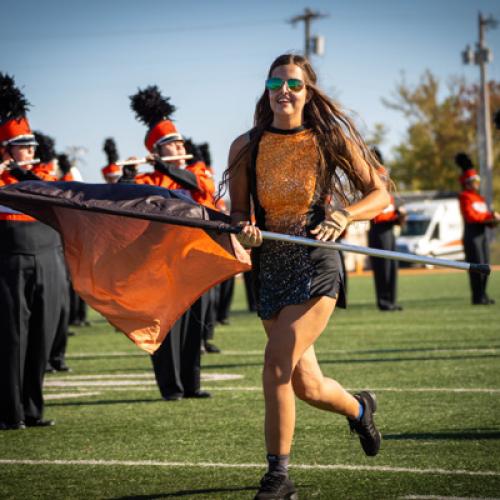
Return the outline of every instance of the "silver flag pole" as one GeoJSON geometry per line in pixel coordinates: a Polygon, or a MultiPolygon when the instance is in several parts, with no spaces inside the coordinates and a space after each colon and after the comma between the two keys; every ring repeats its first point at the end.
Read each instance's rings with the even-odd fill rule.
{"type": "Polygon", "coordinates": [[[486,264],[478,264],[417,255],[413,254],[379,249],[368,247],[338,243],[329,241],[323,241],[302,237],[283,234],[265,231],[261,231],[263,239],[270,240],[287,242],[316,247],[328,248],[336,250],[361,254],[369,256],[401,261],[418,264],[424,264],[476,272],[488,275],[490,274],[490,267],[486,264]]]}

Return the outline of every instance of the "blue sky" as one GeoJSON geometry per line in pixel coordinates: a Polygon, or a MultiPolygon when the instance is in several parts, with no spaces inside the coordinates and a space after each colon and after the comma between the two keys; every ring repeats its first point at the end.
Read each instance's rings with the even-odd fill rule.
{"type": "MultiPolygon", "coordinates": [[[[382,150],[388,157],[392,147],[403,139],[407,124],[399,114],[382,106],[381,97],[390,97],[403,72],[408,83],[416,84],[424,71],[429,69],[438,76],[444,86],[452,75],[464,76],[471,82],[477,82],[479,73],[477,66],[462,66],[460,54],[466,45],[477,41],[477,16],[479,11],[500,18],[500,2],[496,0],[361,0],[340,1],[254,0],[250,2],[225,1],[107,0],[79,2],[55,1],[34,2],[30,0],[9,4],[0,35],[2,58],[0,70],[13,74],[33,106],[29,116],[33,128],[53,136],[60,152],[69,146],[83,146],[88,149],[82,172],[86,181],[100,182],[100,168],[106,163],[102,145],[107,136],[115,137],[121,157],[144,154],[145,127],[135,120],[128,98],[139,87],[156,83],[178,108],[174,117],[180,132],[198,142],[210,142],[217,179],[225,166],[230,143],[238,135],[251,127],[255,103],[262,91],[268,67],[277,55],[290,51],[300,52],[303,47],[303,25],[294,27],[285,22],[308,7],[330,15],[313,23],[312,33],[326,38],[326,55],[312,59],[324,89],[354,113],[359,126],[366,131],[379,121],[390,129],[382,150]]],[[[500,27],[487,32],[487,43],[500,59],[500,27]]],[[[494,60],[488,67],[489,78],[500,80],[500,64],[494,60]]]]}

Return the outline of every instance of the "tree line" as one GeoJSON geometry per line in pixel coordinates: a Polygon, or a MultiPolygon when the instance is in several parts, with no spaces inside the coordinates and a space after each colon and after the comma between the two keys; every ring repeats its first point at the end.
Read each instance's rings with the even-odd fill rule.
{"type": "MultiPolygon", "coordinates": [[[[456,153],[463,152],[468,153],[479,170],[476,133],[477,125],[477,107],[478,85],[469,84],[462,78],[454,77],[449,80],[444,88],[434,74],[430,71],[426,71],[415,86],[408,84],[403,76],[396,85],[391,97],[381,100],[387,108],[400,112],[409,122],[402,142],[393,148],[391,161],[386,162],[391,171],[391,176],[400,190],[426,190],[457,191],[459,171],[454,160],[456,153]]],[[[500,159],[500,132],[492,122],[494,167],[493,184],[496,207],[500,206],[500,174],[498,166],[500,159]]],[[[490,109],[492,119],[500,109],[500,82],[489,81],[490,109]]],[[[375,145],[382,145],[387,131],[383,124],[376,124],[369,142],[375,145]]]]}

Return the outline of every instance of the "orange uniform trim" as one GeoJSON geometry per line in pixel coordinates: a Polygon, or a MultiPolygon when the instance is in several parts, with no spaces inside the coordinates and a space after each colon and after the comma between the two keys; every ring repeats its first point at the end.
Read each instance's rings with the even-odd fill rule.
{"type": "Polygon", "coordinates": [[[60,181],[70,182],[75,180],[72,173],[70,172],[68,172],[61,177],[60,181]]]}
{"type": "MultiPolygon", "coordinates": [[[[214,200],[215,185],[209,169],[204,162],[199,161],[185,167],[187,170],[195,174],[198,186],[198,190],[189,190],[193,200],[198,203],[209,208],[216,208],[214,200]]],[[[165,174],[156,170],[152,172],[137,175],[134,181],[138,184],[154,185],[171,190],[186,190],[182,185],[175,181],[165,174]]]]}
{"type": "Polygon", "coordinates": [[[465,222],[468,223],[483,223],[494,219],[494,214],[488,210],[485,199],[480,194],[470,190],[465,190],[460,193],[459,198],[461,212],[465,222]]]}
{"type": "Polygon", "coordinates": [[[54,179],[43,179],[46,180],[55,180],[55,173],[56,170],[53,162],[49,162],[45,163],[41,163],[37,165],[36,165],[32,168],[32,172],[39,176],[40,177],[44,176],[45,177],[50,176],[48,177],[53,177],[54,179]]]}
{"type": "Polygon", "coordinates": [[[395,206],[395,200],[393,195],[390,195],[390,203],[383,212],[378,215],[374,217],[373,221],[375,224],[388,222],[392,222],[397,220],[399,216],[395,206]]]}
{"type": "MultiPolygon", "coordinates": [[[[37,220],[32,217],[21,213],[16,214],[12,213],[0,213],[0,221],[5,221],[26,222],[34,222],[37,220]]],[[[0,205],[0,209],[1,211],[1,207],[0,205]]]]}
{"type": "MultiPolygon", "coordinates": [[[[31,222],[37,221],[33,217],[20,213],[2,212],[2,208],[0,205],[0,221],[31,222]]],[[[45,164],[41,164],[32,168],[32,172],[39,176],[42,180],[49,181],[53,181],[57,180],[54,176],[47,172],[47,168],[45,164]]],[[[0,176],[0,187],[12,184],[15,184],[19,182],[15,177],[11,175],[7,168],[0,176]]]]}
{"type": "Polygon", "coordinates": [[[118,165],[111,163],[113,164],[109,164],[101,169],[102,174],[105,178],[107,175],[114,174],[120,174],[120,176],[122,172],[122,168],[118,165]]]}
{"type": "Polygon", "coordinates": [[[214,196],[215,192],[215,185],[211,169],[202,161],[198,161],[187,166],[186,169],[196,175],[199,191],[192,192],[193,199],[198,203],[209,208],[217,209],[216,208],[214,196]]]}
{"type": "Polygon", "coordinates": [[[136,176],[135,181],[138,184],[142,184],[158,186],[167,189],[171,190],[182,189],[182,186],[173,180],[168,176],[156,170],[149,173],[140,174],[136,176]]]}

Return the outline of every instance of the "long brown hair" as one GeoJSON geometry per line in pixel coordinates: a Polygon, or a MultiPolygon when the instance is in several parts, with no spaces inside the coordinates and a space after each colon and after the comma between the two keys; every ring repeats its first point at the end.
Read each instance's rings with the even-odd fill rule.
{"type": "MultiPolygon", "coordinates": [[[[317,142],[320,158],[318,183],[322,190],[329,190],[340,199],[342,204],[348,204],[350,199],[357,194],[366,190],[365,184],[359,173],[352,166],[352,147],[356,148],[370,167],[370,176],[374,175],[374,169],[380,165],[366,145],[350,118],[322,91],[317,87],[317,76],[308,60],[302,56],[293,54],[284,54],[275,59],[268,72],[268,78],[272,75],[274,69],[280,66],[292,64],[302,68],[309,97],[303,111],[303,125],[312,130],[317,142]]],[[[268,93],[265,89],[257,103],[254,116],[254,129],[248,144],[246,144],[224,172],[219,187],[218,197],[222,196],[228,185],[231,178],[238,168],[248,168],[250,164],[251,153],[258,144],[265,130],[269,128],[273,121],[273,112],[270,106],[268,93]]]]}

